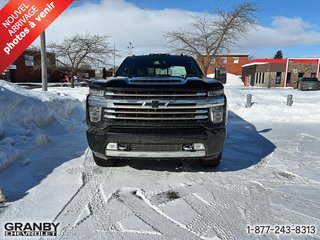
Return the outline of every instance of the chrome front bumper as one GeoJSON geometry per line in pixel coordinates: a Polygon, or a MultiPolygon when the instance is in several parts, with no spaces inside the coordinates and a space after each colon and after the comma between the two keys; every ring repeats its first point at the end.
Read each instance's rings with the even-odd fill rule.
{"type": "Polygon", "coordinates": [[[178,151],[174,152],[170,151],[166,152],[146,152],[120,151],[114,151],[108,150],[104,153],[107,157],[132,158],[187,158],[200,157],[204,157],[205,155],[205,151],[191,151],[193,152],[185,151],[178,151]]]}

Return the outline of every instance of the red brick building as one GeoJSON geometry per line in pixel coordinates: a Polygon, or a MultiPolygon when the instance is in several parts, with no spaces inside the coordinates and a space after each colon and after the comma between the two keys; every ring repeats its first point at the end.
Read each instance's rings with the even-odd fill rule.
{"type": "MultiPolygon", "coordinates": [[[[12,82],[41,82],[41,56],[40,51],[33,50],[27,49],[15,60],[13,64],[8,67],[0,76],[0,79],[6,80],[12,82]]],[[[59,81],[62,77],[60,73],[57,71],[56,64],[55,53],[47,53],[48,73],[48,81],[51,82],[59,81]]]]}
{"type": "MultiPolygon", "coordinates": [[[[217,55],[211,60],[210,65],[208,70],[208,74],[215,73],[215,68],[217,68],[224,67],[228,73],[231,73],[241,77],[242,73],[242,65],[247,64],[249,61],[249,55],[241,54],[229,54],[227,55],[217,55]]],[[[202,61],[208,62],[208,57],[204,55],[202,61]]],[[[202,62],[198,60],[200,67],[202,62]]]]}
{"type": "MultiPolygon", "coordinates": [[[[27,49],[17,59],[0,75],[0,79],[16,83],[31,82],[41,82],[41,55],[40,51],[27,49]]],[[[63,68],[58,68],[56,65],[56,58],[54,53],[47,52],[48,76],[48,82],[59,82],[67,80],[69,78],[66,73],[67,71],[63,68]]],[[[80,78],[95,78],[95,70],[90,68],[92,66],[82,65],[77,75],[80,78]]]]}

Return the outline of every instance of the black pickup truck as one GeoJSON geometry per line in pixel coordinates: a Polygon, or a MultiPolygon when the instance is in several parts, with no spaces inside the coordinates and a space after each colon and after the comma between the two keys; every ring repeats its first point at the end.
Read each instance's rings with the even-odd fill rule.
{"type": "Polygon", "coordinates": [[[162,54],[151,54],[140,56],[130,56],[125,59],[113,77],[95,81],[90,84],[90,92],[87,98],[87,139],[96,164],[100,166],[109,166],[119,159],[190,159],[201,160],[202,164],[209,166],[217,166],[221,159],[226,135],[227,103],[222,84],[216,80],[206,79],[195,60],[191,56],[162,54]]]}

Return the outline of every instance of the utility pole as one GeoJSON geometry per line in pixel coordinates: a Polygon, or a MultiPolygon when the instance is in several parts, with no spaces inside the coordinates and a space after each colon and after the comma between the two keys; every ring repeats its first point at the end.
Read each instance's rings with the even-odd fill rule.
{"type": "Polygon", "coordinates": [[[41,47],[41,66],[42,84],[42,89],[43,91],[47,91],[48,84],[47,81],[47,61],[46,50],[46,46],[45,31],[40,35],[41,47]]]}
{"type": "Polygon", "coordinates": [[[134,47],[131,42],[129,42],[129,46],[127,47],[129,50],[129,55],[133,56],[131,55],[133,55],[132,52],[133,54],[132,50],[134,47]]]}
{"type": "Polygon", "coordinates": [[[114,43],[113,56],[113,61],[114,59],[113,67],[113,76],[115,73],[115,64],[116,52],[116,48],[114,43]]]}

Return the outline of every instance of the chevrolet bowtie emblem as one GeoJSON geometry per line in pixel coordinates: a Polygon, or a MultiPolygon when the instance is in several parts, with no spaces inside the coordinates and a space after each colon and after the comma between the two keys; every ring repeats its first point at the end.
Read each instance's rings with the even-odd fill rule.
{"type": "Polygon", "coordinates": [[[160,106],[159,101],[152,101],[151,103],[151,107],[154,108],[159,108],[159,104],[160,106]]]}

